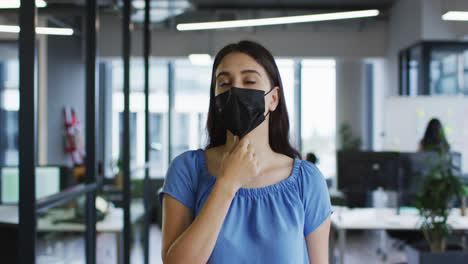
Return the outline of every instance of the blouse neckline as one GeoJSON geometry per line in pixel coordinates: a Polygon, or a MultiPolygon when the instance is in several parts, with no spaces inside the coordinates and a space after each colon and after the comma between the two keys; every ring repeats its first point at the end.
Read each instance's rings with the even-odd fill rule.
{"type": "MultiPolygon", "coordinates": [[[[296,186],[295,184],[298,172],[301,162],[301,160],[297,158],[294,158],[293,168],[289,177],[280,181],[280,182],[270,185],[262,187],[254,188],[240,188],[236,194],[237,195],[254,197],[276,192],[282,190],[286,188],[290,188],[296,186]]],[[[198,148],[199,158],[199,162],[204,173],[215,181],[218,179],[208,172],[206,158],[203,150],[198,148]]]]}

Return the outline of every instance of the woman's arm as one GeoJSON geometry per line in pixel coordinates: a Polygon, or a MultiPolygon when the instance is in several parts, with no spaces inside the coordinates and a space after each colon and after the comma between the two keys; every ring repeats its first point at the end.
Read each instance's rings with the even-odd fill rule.
{"type": "Polygon", "coordinates": [[[219,233],[235,193],[233,189],[226,186],[221,180],[216,182],[210,195],[200,213],[192,223],[193,215],[189,209],[180,202],[168,195],[164,193],[163,206],[163,222],[162,227],[163,231],[162,244],[162,258],[164,263],[206,263],[208,260],[214,248],[219,233]]]}
{"type": "Polygon", "coordinates": [[[258,175],[259,171],[259,166],[254,149],[246,138],[242,139],[239,143],[237,136],[234,140],[234,147],[227,156],[223,159],[222,166],[222,172],[220,176],[217,180],[208,198],[198,216],[192,222],[193,216],[192,212],[180,202],[164,193],[163,205],[162,246],[162,257],[164,263],[206,263],[208,260],[215,246],[217,238],[232,201],[238,189],[258,175]]]}
{"type": "Polygon", "coordinates": [[[423,148],[422,141],[420,141],[418,145],[418,152],[420,152],[424,150],[423,148]]]}
{"type": "Polygon", "coordinates": [[[328,264],[329,258],[329,254],[328,250],[329,246],[329,236],[331,219],[330,215],[318,228],[308,235],[306,237],[306,241],[309,259],[310,264],[328,264]]]}

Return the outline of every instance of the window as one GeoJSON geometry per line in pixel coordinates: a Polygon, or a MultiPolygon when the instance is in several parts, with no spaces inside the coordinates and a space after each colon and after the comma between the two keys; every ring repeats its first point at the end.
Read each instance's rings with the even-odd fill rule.
{"type": "Polygon", "coordinates": [[[194,65],[188,60],[181,60],[174,61],[174,109],[172,133],[171,160],[185,151],[206,147],[207,141],[207,135],[205,130],[206,126],[207,115],[209,104],[209,95],[211,76],[211,65],[194,65]]]}
{"type": "Polygon", "coordinates": [[[430,88],[431,94],[456,95],[464,92],[464,90],[468,81],[465,77],[468,73],[468,69],[466,60],[468,60],[467,51],[463,52],[435,50],[431,54],[431,60],[430,65],[431,69],[430,74],[430,88]]]}
{"type": "Polygon", "coordinates": [[[336,173],[336,93],[335,60],[302,60],[301,87],[301,120],[301,131],[303,155],[309,152],[314,153],[318,158],[318,167],[326,178],[335,177],[336,173]]]}
{"type": "Polygon", "coordinates": [[[420,48],[416,48],[412,50],[411,49],[409,56],[408,68],[409,74],[408,72],[409,84],[408,82],[409,88],[409,95],[413,96],[418,95],[419,91],[418,92],[419,82],[419,71],[420,71],[419,67],[420,67],[419,63],[421,60],[422,53],[422,49],[420,48]]]}
{"type": "MultiPolygon", "coordinates": [[[[18,117],[19,105],[19,64],[17,59],[9,58],[4,60],[0,59],[0,166],[17,166],[19,162],[19,147],[18,138],[19,134],[18,127],[19,115],[18,117]]],[[[11,46],[8,44],[7,48],[11,46]]]]}
{"type": "MultiPolygon", "coordinates": [[[[167,61],[152,59],[150,62],[150,83],[149,108],[150,114],[149,118],[150,134],[150,177],[155,178],[163,178],[167,169],[168,159],[168,154],[167,146],[168,138],[167,134],[168,128],[168,96],[167,92],[168,82],[168,76],[167,61]]],[[[145,145],[145,114],[144,79],[144,67],[143,60],[131,58],[130,67],[130,157],[131,168],[139,168],[144,165],[145,145]]],[[[122,146],[123,128],[123,111],[124,107],[123,94],[123,64],[121,60],[117,59],[109,62],[111,66],[112,94],[112,159],[114,163],[119,159],[122,146]]],[[[140,178],[144,177],[144,170],[137,170],[132,173],[132,178],[140,178]]]]}
{"type": "Polygon", "coordinates": [[[168,145],[164,139],[168,136],[164,137],[166,133],[167,129],[163,130],[166,126],[167,120],[167,113],[160,113],[150,112],[149,120],[150,136],[150,165],[151,163],[150,172],[150,176],[160,178],[164,177],[164,171],[167,167],[164,162],[167,156],[167,150],[164,148],[168,145]]]}
{"type": "Polygon", "coordinates": [[[277,59],[276,62],[279,69],[280,74],[283,86],[283,90],[287,108],[290,125],[290,140],[292,145],[298,147],[298,142],[296,137],[297,125],[295,121],[296,108],[295,107],[295,77],[294,60],[290,59],[277,59]]]}
{"type": "MultiPolygon", "coordinates": [[[[195,65],[186,59],[165,60],[161,59],[152,59],[150,69],[150,115],[149,119],[150,139],[150,176],[154,178],[163,178],[172,159],[186,151],[206,147],[208,138],[206,128],[207,114],[209,106],[209,93],[211,77],[211,65],[195,65]],[[168,86],[174,87],[173,98],[169,99],[168,86]],[[172,115],[169,119],[169,100],[173,100],[172,115]],[[173,124],[169,132],[169,122],[170,118],[173,124]],[[169,133],[170,132],[171,144],[169,145],[169,133]],[[173,74],[168,74],[171,67],[173,74]],[[168,80],[170,75],[174,80],[168,80]],[[169,149],[171,154],[169,158],[169,149]]],[[[297,146],[298,140],[295,135],[302,133],[303,153],[314,152],[319,158],[319,167],[326,177],[332,177],[336,174],[335,117],[335,60],[310,60],[296,61],[292,59],[276,59],[282,79],[285,99],[288,111],[290,123],[290,139],[293,145],[297,146]],[[298,109],[295,103],[296,98],[295,89],[297,82],[301,82],[302,96],[302,109],[298,109]],[[295,80],[296,72],[295,64],[302,63],[302,80],[295,80]],[[298,110],[302,111],[302,120],[295,119],[298,110]],[[298,121],[302,122],[302,131],[297,131],[298,121]]],[[[143,63],[133,59],[131,65],[130,123],[131,164],[133,168],[144,164],[144,106],[143,79],[143,63]]],[[[123,104],[122,81],[123,72],[121,60],[110,60],[112,77],[112,156],[114,161],[118,160],[120,154],[123,104]]],[[[135,177],[143,177],[143,172],[131,175],[135,177]]]]}

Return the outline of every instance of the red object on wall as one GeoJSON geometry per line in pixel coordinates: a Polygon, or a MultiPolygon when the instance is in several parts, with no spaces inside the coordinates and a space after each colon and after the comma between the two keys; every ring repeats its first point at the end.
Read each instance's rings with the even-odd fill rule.
{"type": "Polygon", "coordinates": [[[78,120],[76,113],[74,109],[69,107],[64,107],[65,134],[65,152],[70,154],[72,161],[73,165],[83,164],[85,158],[85,154],[83,141],[83,137],[80,126],[80,122],[78,120]]]}

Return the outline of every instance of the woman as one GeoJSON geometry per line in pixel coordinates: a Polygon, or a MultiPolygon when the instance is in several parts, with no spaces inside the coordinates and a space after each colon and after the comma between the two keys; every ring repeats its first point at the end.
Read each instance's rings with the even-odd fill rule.
{"type": "Polygon", "coordinates": [[[419,144],[419,151],[436,151],[440,152],[442,151],[447,152],[451,149],[445,137],[443,127],[440,121],[436,118],[432,118],[428,124],[423,138],[419,144]]]}
{"type": "Polygon", "coordinates": [[[207,128],[209,136],[209,144],[205,150],[188,151],[175,158],[169,168],[160,198],[163,208],[162,241],[162,256],[164,263],[310,263],[328,263],[328,242],[331,208],[330,201],[324,177],[312,163],[300,160],[300,155],[289,143],[289,123],[279,71],[271,54],[259,44],[247,40],[225,46],[216,56],[213,65],[207,128]]]}

